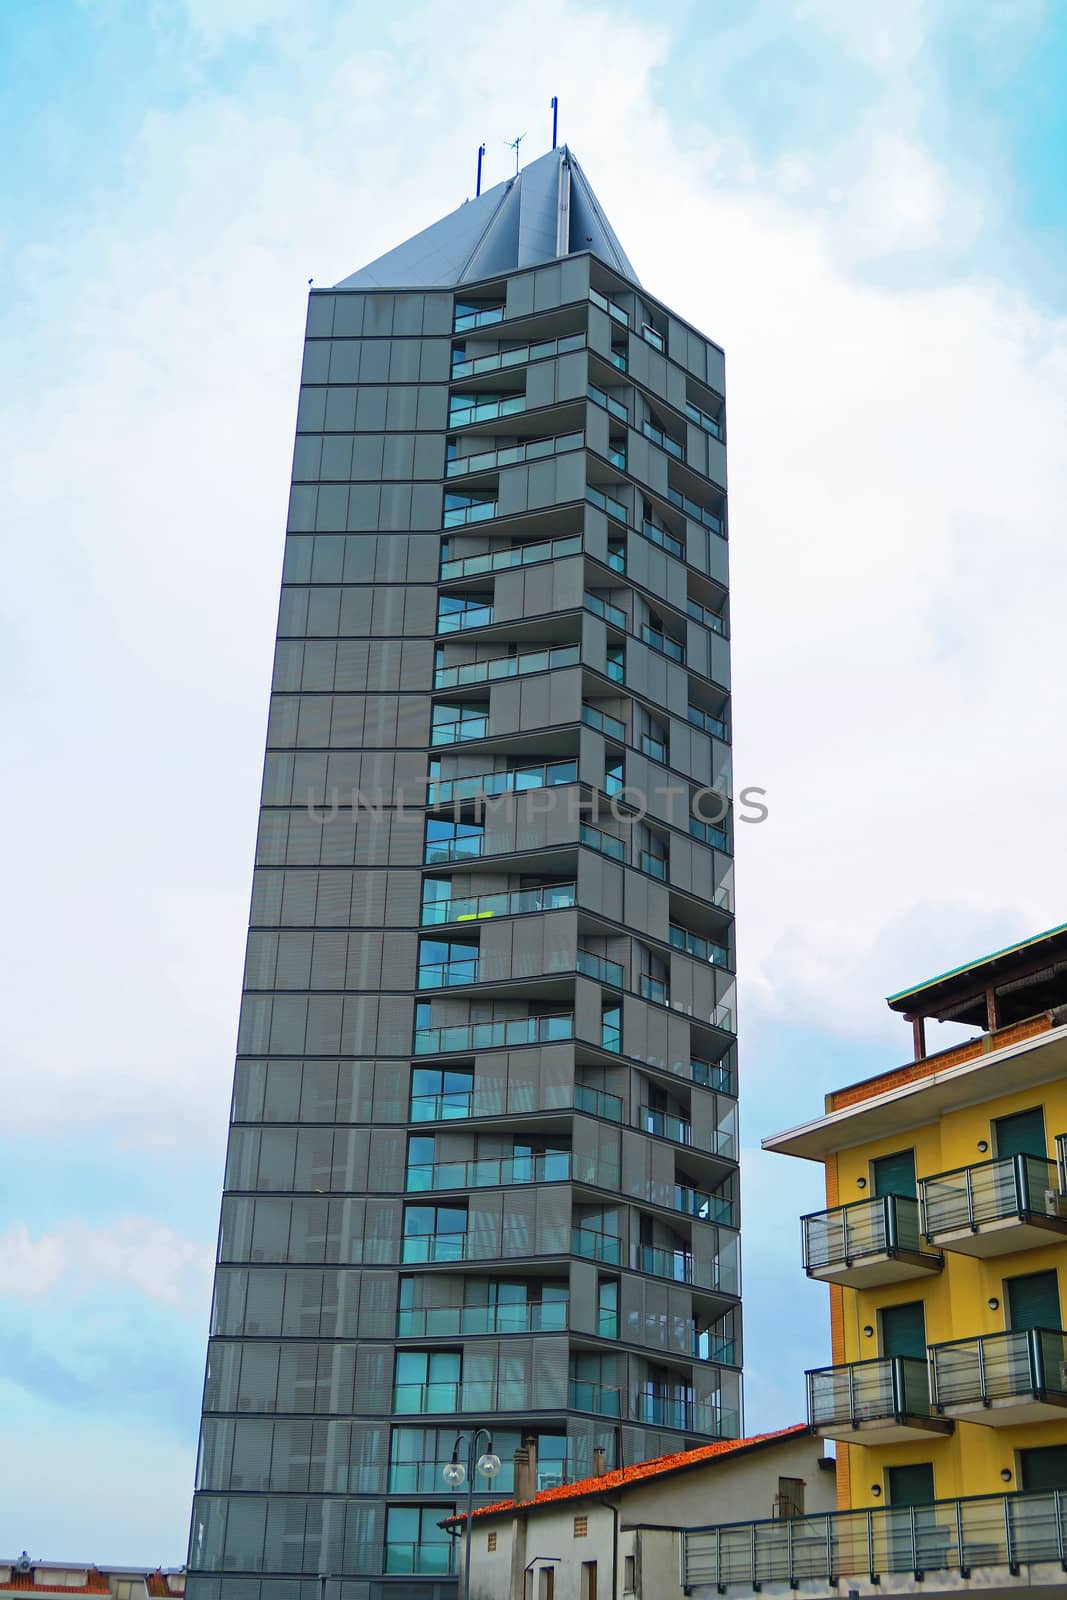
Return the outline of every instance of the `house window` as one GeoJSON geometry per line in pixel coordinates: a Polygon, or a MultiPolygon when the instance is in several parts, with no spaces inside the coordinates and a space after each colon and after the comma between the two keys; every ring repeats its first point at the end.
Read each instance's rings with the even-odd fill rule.
{"type": "Polygon", "coordinates": [[[624,1559],[624,1578],[623,1583],[624,1591],[628,1593],[636,1592],[636,1559],[634,1555],[626,1555],[624,1559]]]}

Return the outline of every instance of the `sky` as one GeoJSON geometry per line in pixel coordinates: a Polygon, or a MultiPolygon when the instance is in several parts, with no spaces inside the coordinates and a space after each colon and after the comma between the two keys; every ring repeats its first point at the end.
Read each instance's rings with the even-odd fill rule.
{"type": "Polygon", "coordinates": [[[0,1172],[0,1552],[146,1565],[184,1561],[307,286],[332,284],[470,195],[476,147],[485,140],[487,185],[512,171],[511,140],[532,160],[550,144],[549,100],[644,284],[727,348],[736,783],[767,789],[768,821],[738,829],[738,938],[743,1105],[747,1426],[776,1428],[803,1417],[803,1371],[830,1358],[825,1292],[802,1278],[797,1216],[821,1203],[821,1169],[759,1153],[760,1137],[818,1114],[825,1091],[907,1058],[911,1039],[883,997],[923,977],[1067,919],[1061,622],[1067,546],[1067,202],[1063,174],[1067,13],[1050,1],[663,0],[656,6],[562,0],[339,5],[316,0],[9,0],[1,11],[0,452],[5,490],[0,645],[7,760],[0,1068],[7,1150],[0,1172]]]}

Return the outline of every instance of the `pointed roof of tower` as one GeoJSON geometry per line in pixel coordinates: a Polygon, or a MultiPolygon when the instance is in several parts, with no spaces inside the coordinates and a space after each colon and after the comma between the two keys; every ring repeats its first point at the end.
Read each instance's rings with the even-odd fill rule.
{"type": "Polygon", "coordinates": [[[590,251],[636,284],[639,280],[577,160],[565,145],[535,160],[510,179],[483,193],[341,281],[337,288],[407,288],[450,287],[550,261],[574,252],[590,251]]]}

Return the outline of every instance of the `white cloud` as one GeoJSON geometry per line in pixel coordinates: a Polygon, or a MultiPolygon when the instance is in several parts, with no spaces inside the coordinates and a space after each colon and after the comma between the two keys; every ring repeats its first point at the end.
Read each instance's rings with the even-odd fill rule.
{"type": "Polygon", "coordinates": [[[24,1222],[15,1223],[0,1235],[0,1271],[9,1297],[16,1301],[33,1301],[56,1295],[99,1300],[116,1289],[132,1289],[152,1301],[188,1308],[191,1299],[198,1311],[211,1273],[213,1252],[199,1241],[188,1239],[169,1227],[145,1218],[120,1218],[97,1226],[70,1219],[51,1231],[34,1235],[24,1222]]]}

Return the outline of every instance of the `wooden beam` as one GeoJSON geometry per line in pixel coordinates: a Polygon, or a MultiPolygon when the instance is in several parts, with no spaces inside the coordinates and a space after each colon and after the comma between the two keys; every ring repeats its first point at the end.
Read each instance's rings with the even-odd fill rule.
{"type": "Polygon", "coordinates": [[[994,985],[990,984],[985,991],[987,1019],[987,1030],[992,1033],[996,1031],[998,1027],[996,996],[994,985]]]}
{"type": "Polygon", "coordinates": [[[910,1019],[912,1021],[913,1031],[914,1059],[918,1061],[926,1058],[925,1019],[921,1016],[915,1016],[910,1019]]]}

